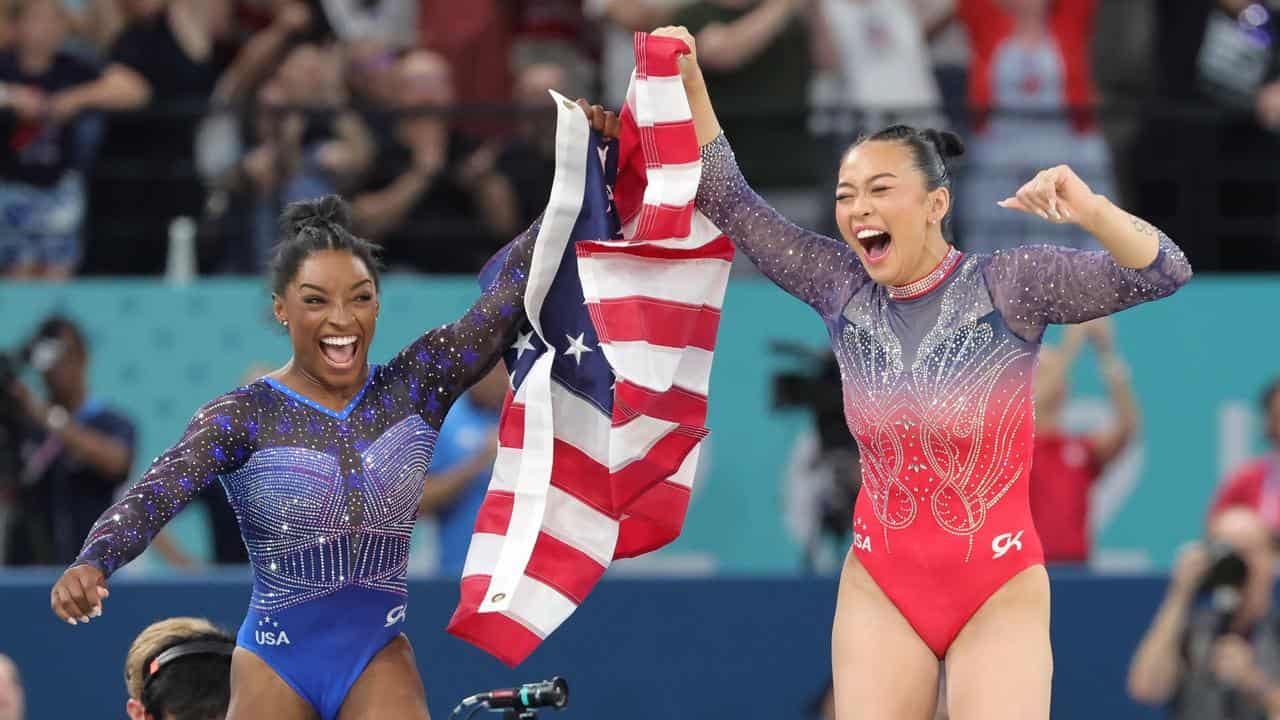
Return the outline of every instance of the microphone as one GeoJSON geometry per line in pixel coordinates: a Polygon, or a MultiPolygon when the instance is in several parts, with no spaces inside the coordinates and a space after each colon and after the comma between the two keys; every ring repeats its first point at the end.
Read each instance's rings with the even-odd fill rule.
{"type": "Polygon", "coordinates": [[[477,702],[481,702],[491,709],[511,709],[520,710],[547,707],[557,709],[565,707],[568,701],[568,683],[562,678],[556,677],[551,680],[524,684],[516,688],[494,690],[474,696],[477,702]]]}

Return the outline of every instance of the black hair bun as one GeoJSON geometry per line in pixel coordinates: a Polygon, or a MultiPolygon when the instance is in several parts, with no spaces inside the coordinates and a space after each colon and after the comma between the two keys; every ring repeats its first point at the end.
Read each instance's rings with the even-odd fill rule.
{"type": "Polygon", "coordinates": [[[963,140],[955,133],[948,131],[941,131],[933,129],[928,129],[921,132],[922,136],[935,146],[941,156],[945,159],[962,156],[966,150],[963,140]]]}
{"type": "Polygon", "coordinates": [[[335,226],[349,232],[351,228],[350,209],[346,202],[336,195],[327,195],[313,200],[290,203],[282,213],[280,220],[282,227],[289,236],[294,236],[302,230],[309,227],[323,228],[335,226]]]}

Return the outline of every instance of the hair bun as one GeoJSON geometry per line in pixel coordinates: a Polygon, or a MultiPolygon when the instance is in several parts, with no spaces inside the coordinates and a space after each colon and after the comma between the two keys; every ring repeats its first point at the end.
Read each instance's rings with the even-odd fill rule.
{"type": "Polygon", "coordinates": [[[965,151],[964,141],[955,133],[948,131],[941,131],[933,129],[926,129],[920,134],[926,139],[933,144],[943,158],[947,159],[963,155],[965,151]]]}
{"type": "Polygon", "coordinates": [[[281,215],[281,224],[288,235],[294,235],[308,227],[323,228],[336,226],[349,232],[351,227],[350,212],[347,203],[336,195],[328,195],[313,200],[291,203],[281,215]]]}

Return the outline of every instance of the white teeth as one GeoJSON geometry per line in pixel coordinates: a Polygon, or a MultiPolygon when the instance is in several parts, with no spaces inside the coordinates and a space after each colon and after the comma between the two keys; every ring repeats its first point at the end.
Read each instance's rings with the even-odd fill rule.
{"type": "Polygon", "coordinates": [[[357,340],[357,336],[342,336],[338,337],[327,337],[321,338],[321,342],[328,345],[337,346],[344,346],[354,344],[357,340]]]}
{"type": "Polygon", "coordinates": [[[872,229],[862,229],[857,234],[857,238],[861,240],[885,234],[884,231],[872,229]]]}

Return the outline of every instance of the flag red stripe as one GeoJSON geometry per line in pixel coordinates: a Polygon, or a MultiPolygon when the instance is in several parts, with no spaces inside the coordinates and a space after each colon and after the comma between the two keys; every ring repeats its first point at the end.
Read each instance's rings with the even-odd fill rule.
{"type": "Polygon", "coordinates": [[[656,260],[693,260],[714,259],[732,262],[734,255],[734,248],[731,240],[721,234],[716,240],[694,248],[687,248],[676,246],[665,246],[649,244],[609,244],[597,242],[578,242],[575,251],[579,257],[590,257],[596,255],[616,254],[656,260]]]}
{"type": "Polygon", "coordinates": [[[664,481],[654,486],[634,501],[628,508],[630,516],[622,518],[614,558],[634,557],[662,547],[678,537],[684,521],[691,494],[689,488],[669,481],[664,481]]]}
{"type": "Polygon", "coordinates": [[[613,510],[613,496],[609,488],[608,469],[577,448],[564,441],[557,439],[554,443],[551,484],[575,497],[603,514],[616,518],[618,514],[613,510]]]}
{"type": "Polygon", "coordinates": [[[511,492],[489,490],[486,494],[478,511],[476,519],[474,532],[505,535],[508,529],[514,502],[514,496],[511,492]]]}
{"type": "Polygon", "coordinates": [[[714,350],[721,314],[719,310],[704,306],[695,306],[656,298],[634,296],[623,298],[611,298],[587,304],[589,312],[601,343],[637,341],[646,341],[652,344],[672,348],[694,347],[706,350],[714,350]]]}
{"type": "Polygon", "coordinates": [[[641,210],[640,219],[635,232],[636,238],[654,240],[686,237],[689,233],[695,206],[691,203],[680,207],[673,207],[645,204],[641,210]]]}
{"type": "Polygon", "coordinates": [[[581,604],[604,573],[605,568],[589,556],[570,545],[542,531],[537,539],[525,572],[527,576],[534,578],[557,590],[577,604],[581,604]]]}
{"type": "Polygon", "coordinates": [[[610,482],[612,489],[614,506],[623,512],[629,512],[628,507],[639,496],[676,472],[688,454],[708,433],[707,429],[681,426],[663,436],[641,457],[634,460],[611,475],[610,482]]]}
{"type": "Polygon", "coordinates": [[[499,430],[499,442],[502,447],[511,448],[523,448],[523,441],[525,421],[525,404],[510,403],[503,411],[500,417],[499,430]]]}
{"type": "MultiPolygon", "coordinates": [[[[660,160],[662,165],[687,165],[700,161],[700,148],[696,140],[696,132],[692,120],[690,120],[672,123],[659,123],[650,127],[640,128],[642,135],[650,130],[655,155],[648,158],[648,163],[651,168],[655,160],[660,160]]],[[[684,237],[686,233],[672,237],[684,237]]]]}
{"type": "Polygon", "coordinates": [[[462,579],[459,604],[447,627],[449,633],[486,651],[511,667],[518,665],[536,649],[542,640],[538,635],[520,623],[500,613],[479,613],[478,610],[491,578],[487,575],[473,575],[462,579]]]}
{"type": "Polygon", "coordinates": [[[698,393],[675,386],[664,392],[659,392],[633,384],[627,381],[618,381],[615,392],[614,420],[617,425],[636,416],[642,415],[683,425],[700,426],[705,424],[708,406],[706,397],[698,393]]]}

